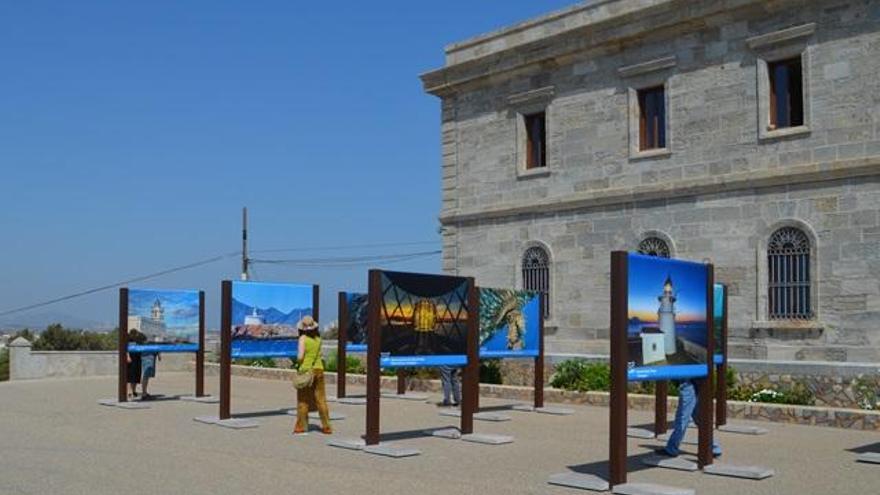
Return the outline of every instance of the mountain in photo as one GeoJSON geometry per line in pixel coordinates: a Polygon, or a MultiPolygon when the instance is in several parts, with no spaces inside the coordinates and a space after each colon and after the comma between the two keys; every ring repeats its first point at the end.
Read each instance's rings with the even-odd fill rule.
{"type": "MultiPolygon", "coordinates": [[[[266,309],[257,307],[257,314],[263,318],[265,324],[286,325],[295,326],[304,316],[312,314],[312,308],[295,308],[286,313],[272,307],[266,309]]],[[[254,310],[254,306],[243,303],[233,298],[232,303],[232,318],[233,324],[240,324],[244,322],[246,316],[252,315],[254,310]]]]}

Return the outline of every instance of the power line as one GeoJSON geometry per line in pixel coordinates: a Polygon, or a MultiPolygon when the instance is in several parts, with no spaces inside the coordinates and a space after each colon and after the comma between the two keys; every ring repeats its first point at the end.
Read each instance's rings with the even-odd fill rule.
{"type": "MultiPolygon", "coordinates": [[[[441,254],[440,250],[403,253],[385,255],[374,255],[347,257],[309,258],[271,260],[250,259],[248,263],[259,264],[289,265],[316,268],[348,267],[381,262],[386,263],[393,263],[426,257],[441,254]]],[[[32,304],[0,312],[0,316],[5,316],[85,296],[130,284],[155,278],[173,273],[198,267],[240,255],[242,251],[235,251],[198,261],[121,281],[32,304]]],[[[394,245],[410,245],[425,244],[424,241],[414,243],[390,243],[355,246],[348,246],[344,248],[369,247],[378,247],[394,245]]],[[[256,252],[272,252],[295,251],[319,249],[339,249],[339,246],[320,248],[296,248],[277,250],[265,250],[256,252]]]]}
{"type": "Polygon", "coordinates": [[[4,316],[49,305],[119,287],[132,283],[143,281],[165,275],[201,266],[239,255],[239,251],[233,252],[213,257],[153,273],[90,289],[45,301],[29,305],[0,312],[0,316],[4,316]]]}
{"type": "Polygon", "coordinates": [[[280,264],[313,267],[352,266],[382,262],[400,261],[438,255],[443,251],[438,250],[415,252],[384,255],[374,255],[351,257],[311,258],[287,259],[274,260],[258,259],[251,259],[250,262],[254,264],[280,264]]]}

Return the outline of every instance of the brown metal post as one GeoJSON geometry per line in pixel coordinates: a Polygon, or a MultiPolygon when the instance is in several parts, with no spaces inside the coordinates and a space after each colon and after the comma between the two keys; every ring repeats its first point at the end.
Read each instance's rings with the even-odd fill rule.
{"type": "Polygon", "coordinates": [[[320,322],[320,292],[319,285],[315,284],[317,285],[313,285],[313,294],[312,317],[316,322],[320,322]]]}
{"type": "Polygon", "coordinates": [[[544,295],[541,291],[539,294],[539,314],[538,355],[535,360],[534,367],[534,408],[540,408],[544,407],[544,354],[545,350],[544,341],[544,314],[543,310],[544,304],[544,295]]]}
{"type": "Polygon", "coordinates": [[[611,301],[610,332],[611,375],[609,453],[609,484],[613,486],[626,483],[627,479],[627,360],[628,284],[628,253],[621,251],[611,252],[610,297],[611,301]]]}
{"type": "Polygon", "coordinates": [[[668,381],[657,381],[655,384],[655,429],[654,427],[655,436],[665,434],[668,429],[667,421],[668,381]]]}
{"type": "Polygon", "coordinates": [[[467,363],[464,369],[463,377],[460,430],[462,434],[473,434],[473,416],[476,411],[479,392],[479,298],[474,278],[469,276],[468,281],[467,310],[468,319],[467,326],[467,363]]]}
{"type": "Polygon", "coordinates": [[[126,388],[127,384],[128,354],[127,350],[128,344],[128,288],[120,288],[119,292],[118,335],[118,398],[118,402],[127,402],[127,392],[126,388]]]}
{"type": "Polygon", "coordinates": [[[347,359],[347,344],[348,338],[347,334],[348,326],[348,318],[347,295],[345,292],[339,292],[338,297],[338,325],[337,348],[337,398],[344,398],[346,393],[345,387],[346,385],[347,359]]]}
{"type": "Polygon", "coordinates": [[[370,445],[375,445],[379,443],[380,437],[380,408],[381,384],[380,367],[381,339],[380,310],[383,303],[382,296],[382,284],[381,277],[383,273],[379,270],[370,270],[368,286],[367,371],[367,391],[365,444],[370,445]]]}
{"type": "Polygon", "coordinates": [[[219,419],[229,419],[231,416],[231,374],[232,308],[232,281],[226,280],[221,282],[221,316],[220,320],[221,330],[220,377],[220,388],[219,419]]]}
{"type": "Polygon", "coordinates": [[[722,318],[721,347],[720,351],[723,357],[723,361],[721,365],[717,367],[716,386],[716,426],[724,426],[727,422],[727,380],[728,358],[727,346],[728,338],[728,291],[726,286],[724,286],[723,299],[722,318]]]}
{"type": "Polygon", "coordinates": [[[195,397],[201,397],[205,396],[204,389],[204,366],[205,344],[205,295],[204,291],[199,291],[199,322],[198,349],[196,353],[195,386],[195,397]]]}
{"type": "Polygon", "coordinates": [[[698,465],[701,469],[706,466],[711,465],[713,461],[712,448],[713,430],[713,408],[712,399],[714,395],[713,391],[714,357],[714,314],[713,310],[714,292],[714,272],[712,264],[707,264],[707,287],[706,291],[707,322],[707,375],[705,379],[697,381],[698,413],[698,465]]]}
{"type": "Polygon", "coordinates": [[[406,391],[406,370],[402,368],[398,368],[396,372],[397,382],[397,395],[405,395],[406,391]]]}

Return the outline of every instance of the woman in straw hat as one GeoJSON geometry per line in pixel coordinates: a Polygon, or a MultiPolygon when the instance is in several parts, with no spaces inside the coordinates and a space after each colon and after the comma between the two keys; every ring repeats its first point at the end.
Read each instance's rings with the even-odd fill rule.
{"type": "Polygon", "coordinates": [[[299,332],[297,365],[299,373],[303,373],[311,370],[314,377],[310,385],[303,388],[297,389],[297,419],[294,434],[306,433],[308,425],[308,412],[316,408],[319,413],[322,425],[322,432],[327,435],[332,433],[329,418],[329,410],[326,402],[323,359],[321,351],[321,339],[319,333],[319,324],[310,316],[304,316],[296,326],[299,332]]]}

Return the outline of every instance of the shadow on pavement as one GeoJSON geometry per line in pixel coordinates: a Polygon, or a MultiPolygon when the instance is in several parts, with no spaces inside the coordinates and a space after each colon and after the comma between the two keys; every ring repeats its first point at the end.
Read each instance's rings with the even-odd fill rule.
{"type": "Polygon", "coordinates": [[[849,449],[846,449],[847,451],[859,454],[876,452],[880,453],[880,441],[875,443],[849,449]]]}
{"type": "MultiPolygon", "coordinates": [[[[600,461],[592,463],[567,466],[568,469],[577,473],[594,475],[607,480],[609,476],[609,461],[600,461]]],[[[654,468],[641,462],[645,458],[650,457],[654,455],[652,446],[652,452],[643,453],[634,456],[630,455],[627,459],[627,472],[631,473],[654,468]]]]}

